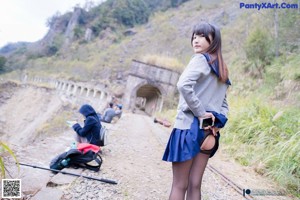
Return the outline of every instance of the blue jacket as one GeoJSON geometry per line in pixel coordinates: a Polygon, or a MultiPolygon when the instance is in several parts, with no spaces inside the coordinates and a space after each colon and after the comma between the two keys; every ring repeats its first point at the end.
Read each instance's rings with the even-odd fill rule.
{"type": "Polygon", "coordinates": [[[90,144],[93,144],[99,146],[100,144],[100,131],[102,126],[96,113],[92,106],[85,104],[79,110],[80,113],[86,117],[86,119],[84,122],[84,127],[82,127],[77,123],[73,125],[73,128],[76,133],[80,136],[82,137],[86,137],[90,144]]]}

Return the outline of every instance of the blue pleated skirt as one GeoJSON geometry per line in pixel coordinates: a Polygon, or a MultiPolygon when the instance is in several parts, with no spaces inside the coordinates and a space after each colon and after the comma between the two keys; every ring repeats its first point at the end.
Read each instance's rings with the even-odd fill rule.
{"type": "MultiPolygon", "coordinates": [[[[204,131],[203,129],[199,129],[199,121],[197,117],[194,117],[194,119],[190,129],[183,130],[175,128],[172,131],[167,145],[163,156],[162,160],[170,162],[181,162],[189,160],[196,156],[197,154],[201,152],[200,146],[201,142],[204,138],[204,131]]],[[[216,137],[216,143],[215,147],[211,153],[210,156],[211,157],[215,154],[218,148],[219,144],[219,140],[220,134],[218,133],[216,137]]]]}

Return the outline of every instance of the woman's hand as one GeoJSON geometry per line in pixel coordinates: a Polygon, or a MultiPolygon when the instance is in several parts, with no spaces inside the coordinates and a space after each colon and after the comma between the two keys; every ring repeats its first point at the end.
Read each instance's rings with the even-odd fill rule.
{"type": "Polygon", "coordinates": [[[205,127],[204,130],[211,130],[214,136],[217,136],[218,131],[219,133],[220,128],[213,126],[207,126],[209,127],[205,127]]]}
{"type": "Polygon", "coordinates": [[[217,136],[218,131],[219,133],[220,128],[216,127],[212,126],[214,127],[210,127],[210,128],[212,131],[214,136],[217,136]]]}
{"type": "Polygon", "coordinates": [[[201,119],[206,118],[212,118],[213,121],[215,121],[215,117],[212,113],[208,112],[206,112],[203,116],[199,117],[199,119],[203,118],[201,119]]]}
{"type": "MultiPolygon", "coordinates": [[[[215,117],[212,113],[208,112],[206,112],[203,116],[199,117],[198,116],[199,121],[204,118],[212,118],[212,121],[215,122],[215,117]]],[[[204,130],[212,130],[213,135],[216,136],[218,131],[221,129],[213,126],[207,126],[209,127],[205,127],[204,130]]]]}

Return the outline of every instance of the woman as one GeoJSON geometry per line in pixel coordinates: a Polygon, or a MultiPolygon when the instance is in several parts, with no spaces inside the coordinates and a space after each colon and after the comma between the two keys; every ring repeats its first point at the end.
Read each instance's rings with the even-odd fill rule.
{"type": "Polygon", "coordinates": [[[228,106],[226,99],[226,93],[227,89],[230,84],[228,77],[228,69],[222,58],[221,45],[221,37],[220,30],[216,27],[208,23],[203,22],[195,26],[192,34],[191,43],[195,53],[184,71],[181,75],[177,84],[180,96],[174,128],[172,132],[162,160],[172,162],[173,180],[171,192],[169,200],[183,200],[185,197],[189,200],[197,200],[201,199],[201,187],[202,177],[209,158],[213,156],[217,150],[220,135],[219,131],[225,124],[227,120],[228,106]],[[215,125],[206,127],[203,129],[199,129],[199,122],[205,118],[211,118],[215,125]]]}
{"type": "Polygon", "coordinates": [[[91,105],[85,104],[84,105],[83,104],[79,110],[79,111],[85,118],[83,127],[81,127],[79,123],[77,123],[72,126],[74,130],[76,133],[76,141],[79,143],[88,143],[100,146],[100,133],[101,127],[102,127],[99,119],[94,109],[91,105]]]}

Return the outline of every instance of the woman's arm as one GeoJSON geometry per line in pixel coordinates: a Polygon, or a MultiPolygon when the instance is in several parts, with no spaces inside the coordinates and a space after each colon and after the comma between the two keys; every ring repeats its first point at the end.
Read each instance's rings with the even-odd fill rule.
{"type": "Polygon", "coordinates": [[[225,95],[224,99],[222,104],[220,113],[224,115],[226,117],[227,117],[229,110],[229,106],[227,102],[227,96],[225,95]]]}
{"type": "Polygon", "coordinates": [[[182,95],[186,102],[189,108],[193,113],[195,116],[200,117],[204,116],[206,112],[203,105],[202,104],[198,97],[197,97],[193,88],[197,81],[201,76],[207,76],[210,72],[210,67],[208,66],[206,58],[201,54],[196,54],[191,60],[186,68],[180,77],[179,82],[178,80],[177,86],[179,91],[182,95]]]}
{"type": "Polygon", "coordinates": [[[99,123],[96,120],[91,117],[87,117],[87,119],[85,121],[83,129],[77,122],[74,126],[73,124],[73,127],[74,131],[79,135],[82,137],[86,137],[86,135],[88,135],[90,131],[96,123],[99,123]]]}

